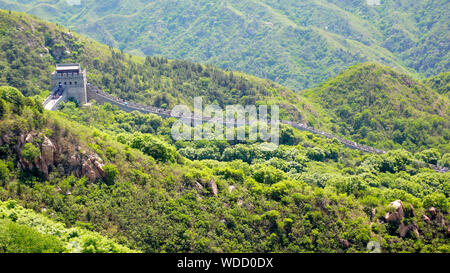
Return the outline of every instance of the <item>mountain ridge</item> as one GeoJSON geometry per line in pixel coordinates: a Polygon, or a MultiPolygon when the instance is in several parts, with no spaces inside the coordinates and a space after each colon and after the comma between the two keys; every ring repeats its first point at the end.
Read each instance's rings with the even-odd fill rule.
{"type": "Polygon", "coordinates": [[[100,41],[139,55],[162,55],[172,58],[204,62],[270,79],[296,90],[312,87],[324,80],[337,74],[345,68],[360,62],[376,61],[420,77],[431,76],[450,69],[448,54],[448,22],[445,1],[417,1],[413,4],[403,1],[385,1],[379,6],[368,6],[365,0],[349,1],[324,1],[310,0],[299,3],[295,1],[221,1],[215,2],[203,1],[168,1],[162,2],[152,1],[142,2],[134,0],[99,3],[92,1],[83,1],[81,6],[70,6],[63,0],[51,5],[58,8],[52,12],[46,12],[35,8],[37,3],[47,3],[40,0],[35,0],[27,4],[1,0],[0,7],[25,11],[63,24],[100,41]],[[421,21],[416,18],[423,17],[421,21]]]}

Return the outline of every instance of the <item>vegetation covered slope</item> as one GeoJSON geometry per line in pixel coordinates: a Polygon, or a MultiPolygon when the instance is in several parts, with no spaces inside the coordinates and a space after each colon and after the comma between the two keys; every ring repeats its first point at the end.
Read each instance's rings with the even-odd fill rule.
{"type": "Polygon", "coordinates": [[[185,61],[169,60],[157,57],[140,58],[131,56],[70,32],[68,30],[21,13],[0,11],[0,28],[1,32],[0,41],[0,83],[9,85],[18,88],[26,95],[32,95],[50,88],[50,73],[54,71],[54,64],[65,62],[80,62],[88,73],[88,81],[100,87],[105,91],[127,100],[132,100],[145,104],[163,107],[172,107],[177,104],[193,105],[193,97],[203,96],[204,103],[214,103],[222,106],[230,104],[255,104],[260,103],[271,104],[278,103],[282,111],[281,115],[293,117],[306,120],[309,116],[313,119],[317,116],[311,107],[301,97],[289,90],[272,82],[237,72],[226,71],[210,66],[206,66],[185,61]]]}
{"type": "Polygon", "coordinates": [[[336,74],[348,66],[367,61],[376,61],[404,71],[414,72],[427,77],[449,70],[448,0],[428,1],[389,0],[381,1],[381,5],[369,5],[367,0],[346,1],[338,0],[309,0],[305,1],[287,0],[280,1],[268,0],[259,1],[245,0],[210,1],[206,0],[165,1],[115,0],[102,1],[86,0],[80,1],[81,5],[71,5],[72,1],[52,1],[40,0],[22,1],[0,0],[0,8],[24,11],[64,25],[102,42],[135,54],[156,55],[204,62],[270,79],[296,90],[311,87],[336,74]]]}
{"type": "MultiPolygon", "coordinates": [[[[350,67],[334,78],[327,81],[316,88],[302,92],[306,96],[312,101],[324,108],[334,117],[332,130],[364,143],[388,149],[396,147],[403,147],[412,151],[419,150],[423,147],[435,147],[445,152],[449,151],[450,130],[449,104],[448,97],[441,95],[428,85],[419,82],[406,75],[384,66],[368,63],[350,67]]],[[[426,82],[437,90],[446,88],[444,81],[436,79],[446,77],[442,75],[426,82]]]]}
{"type": "Polygon", "coordinates": [[[282,119],[302,121],[312,126],[358,141],[382,148],[403,147],[412,151],[438,147],[444,153],[448,152],[448,98],[444,98],[446,86],[444,73],[422,84],[411,78],[386,67],[369,64],[353,67],[345,71],[340,75],[317,88],[307,92],[295,93],[272,82],[236,72],[226,71],[210,66],[156,57],[141,58],[128,55],[85,38],[60,27],[20,13],[1,11],[0,16],[0,23],[2,34],[0,41],[0,66],[1,70],[0,83],[17,87],[26,95],[36,94],[50,87],[50,74],[54,69],[54,64],[60,62],[81,62],[88,73],[88,81],[121,98],[145,104],[169,108],[180,103],[192,106],[194,96],[202,96],[205,103],[215,103],[221,106],[232,104],[276,104],[280,105],[282,119]],[[431,90],[429,86],[435,88],[441,95],[431,90]]]}
{"type": "Polygon", "coordinates": [[[430,78],[425,79],[423,82],[434,89],[435,90],[440,94],[449,96],[450,88],[450,72],[443,72],[439,74],[430,78]]]}
{"type": "Polygon", "coordinates": [[[70,228],[81,227],[97,231],[133,249],[148,252],[366,252],[368,241],[379,241],[384,252],[449,252],[448,230],[449,194],[449,174],[435,172],[418,163],[417,158],[430,162],[448,160],[435,151],[413,154],[401,150],[382,155],[365,155],[345,148],[335,141],[322,138],[284,126],[282,130],[282,144],[275,152],[253,142],[174,142],[169,138],[172,120],[163,120],[157,116],[122,112],[109,105],[78,108],[71,102],[65,103],[60,113],[43,111],[38,98],[25,98],[14,88],[0,87],[0,114],[0,200],[16,199],[19,205],[44,213],[55,220],[63,222],[70,228]]]}
{"type": "Polygon", "coordinates": [[[95,232],[89,231],[80,227],[66,228],[64,224],[53,221],[42,215],[38,214],[31,210],[19,206],[16,201],[10,200],[6,202],[0,201],[0,253],[62,253],[66,252],[75,253],[124,253],[135,252],[130,249],[119,245],[112,240],[106,238],[95,232]]]}

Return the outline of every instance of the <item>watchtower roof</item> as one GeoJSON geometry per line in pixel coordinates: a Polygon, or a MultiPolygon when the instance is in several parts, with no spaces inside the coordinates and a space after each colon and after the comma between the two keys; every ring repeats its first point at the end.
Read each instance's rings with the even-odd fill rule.
{"type": "Polygon", "coordinates": [[[81,65],[79,64],[56,64],[56,72],[59,73],[80,73],[81,71],[81,65]]]}

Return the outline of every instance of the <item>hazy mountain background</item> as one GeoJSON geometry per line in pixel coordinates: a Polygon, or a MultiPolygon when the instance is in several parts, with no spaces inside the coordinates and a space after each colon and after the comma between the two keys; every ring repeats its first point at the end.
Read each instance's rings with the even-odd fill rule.
{"type": "Polygon", "coordinates": [[[261,77],[270,79],[296,90],[312,87],[318,83],[335,75],[350,65],[367,61],[375,61],[421,77],[433,76],[449,69],[449,17],[448,0],[433,1],[423,0],[414,1],[398,0],[371,1],[363,0],[308,0],[304,1],[286,0],[264,0],[194,1],[106,0],[102,1],[84,0],[79,1],[80,5],[69,5],[78,1],[54,0],[0,0],[0,8],[23,11],[62,24],[101,42],[138,55],[162,55],[169,58],[184,59],[214,64],[224,68],[241,71],[261,77]]]}

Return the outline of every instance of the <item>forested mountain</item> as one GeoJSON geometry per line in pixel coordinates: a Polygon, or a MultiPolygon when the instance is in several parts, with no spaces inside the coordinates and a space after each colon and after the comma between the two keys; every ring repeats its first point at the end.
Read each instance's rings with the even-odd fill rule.
{"type": "Polygon", "coordinates": [[[432,146],[442,151],[449,152],[450,129],[450,113],[448,97],[444,95],[447,91],[448,84],[444,73],[427,80],[423,84],[404,74],[399,73],[390,68],[374,64],[359,64],[344,71],[336,77],[325,82],[318,87],[300,93],[327,110],[325,111],[333,116],[332,131],[341,133],[352,139],[357,139],[361,142],[387,149],[403,147],[412,151],[421,149],[420,147],[432,146]]]}
{"type": "Polygon", "coordinates": [[[381,155],[366,155],[343,147],[336,142],[283,126],[282,145],[275,151],[267,150],[257,143],[230,143],[222,141],[174,142],[169,138],[171,122],[156,116],[122,112],[109,105],[79,108],[72,102],[65,103],[60,112],[43,111],[39,98],[27,98],[14,88],[1,86],[0,91],[0,184],[0,199],[5,200],[12,198],[18,201],[0,204],[0,251],[61,252],[66,242],[84,242],[82,251],[128,251],[99,236],[81,233],[80,228],[99,232],[136,251],[155,252],[366,252],[369,240],[379,242],[384,252],[448,252],[449,173],[439,173],[427,168],[420,161],[445,164],[439,152],[430,150],[414,154],[400,150],[381,155]],[[18,204],[47,216],[24,213],[18,204]],[[53,225],[64,233],[58,237],[49,232],[53,225]],[[66,225],[47,223],[47,218],[60,221],[66,225]]]}
{"type": "Polygon", "coordinates": [[[0,252],[130,252],[368,252],[367,246],[370,241],[379,242],[383,252],[449,252],[450,173],[433,171],[431,164],[450,167],[447,74],[443,73],[420,82],[391,68],[371,63],[353,66],[315,88],[295,93],[271,81],[206,65],[157,57],[135,57],[85,38],[60,27],[22,13],[0,11],[0,194],[0,252]],[[169,108],[178,103],[192,104],[193,97],[201,95],[206,102],[220,105],[258,103],[279,104],[284,118],[303,121],[315,127],[390,150],[385,154],[369,154],[346,148],[337,141],[282,125],[280,132],[280,146],[274,150],[265,148],[260,141],[174,141],[170,133],[174,118],[164,119],[153,114],[126,113],[109,104],[79,107],[73,102],[63,103],[57,112],[43,110],[42,102],[47,95],[54,64],[61,62],[79,62],[87,69],[88,80],[109,93],[128,100],[169,108]]]}
{"type": "Polygon", "coordinates": [[[0,0],[0,8],[24,11],[64,25],[104,43],[135,54],[162,55],[170,58],[185,59],[218,65],[219,67],[242,71],[257,76],[270,79],[296,90],[311,87],[338,73],[348,66],[362,62],[374,61],[394,67],[403,72],[409,72],[424,76],[432,76],[449,69],[449,17],[448,0],[389,0],[379,1],[357,0],[308,0],[304,1],[288,0],[222,0],[218,1],[202,0],[172,0],[168,1],[116,0],[95,1],[91,0],[72,1],[60,0],[55,1],[39,0],[0,0]]]}
{"type": "Polygon", "coordinates": [[[50,74],[54,69],[54,63],[79,62],[88,72],[88,80],[105,91],[124,99],[136,101],[145,104],[166,108],[170,108],[178,104],[192,105],[194,97],[202,96],[205,103],[214,103],[222,106],[230,104],[255,104],[260,103],[271,104],[278,103],[282,111],[281,116],[290,116],[300,120],[314,117],[312,108],[299,96],[290,90],[275,83],[237,72],[225,71],[212,66],[201,65],[187,61],[171,60],[160,57],[134,57],[86,38],[70,32],[66,29],[20,13],[0,11],[0,26],[2,33],[0,41],[0,63],[2,72],[0,76],[0,83],[10,85],[18,88],[26,95],[36,94],[41,90],[50,89],[50,74]]]}
{"type": "Polygon", "coordinates": [[[362,64],[350,68],[316,88],[295,93],[288,89],[275,83],[237,72],[221,70],[210,65],[206,66],[186,61],[170,60],[160,57],[137,57],[123,53],[71,32],[66,29],[20,13],[0,11],[0,25],[2,33],[0,41],[0,66],[1,70],[0,83],[16,87],[26,95],[35,95],[50,87],[50,74],[54,69],[54,63],[79,62],[87,69],[88,81],[98,86],[107,92],[123,99],[164,108],[170,108],[180,103],[192,106],[194,97],[202,96],[205,103],[214,103],[222,106],[232,104],[276,104],[280,105],[282,119],[301,121],[317,128],[364,143],[381,148],[405,148],[413,152],[429,148],[440,148],[443,154],[449,152],[449,115],[446,77],[444,73],[421,83],[406,75],[384,66],[373,64],[362,64]]]}

